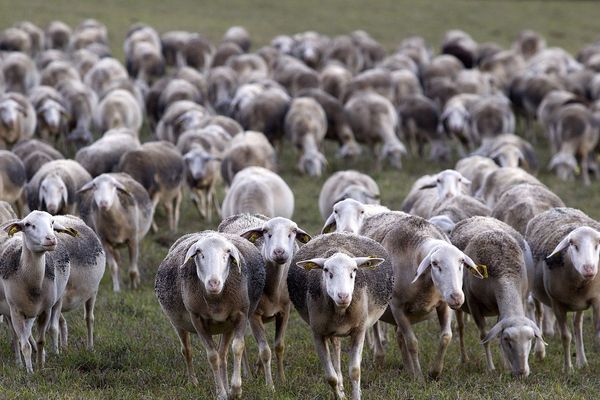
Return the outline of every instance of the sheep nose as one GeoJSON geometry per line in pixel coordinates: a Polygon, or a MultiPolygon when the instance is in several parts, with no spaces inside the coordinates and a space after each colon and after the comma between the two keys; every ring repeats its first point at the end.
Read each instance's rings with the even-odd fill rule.
{"type": "Polygon", "coordinates": [[[593,278],[596,274],[594,266],[590,264],[586,264],[582,266],[583,272],[583,276],[586,278],[593,278]]]}
{"type": "Polygon", "coordinates": [[[108,202],[105,200],[103,200],[99,202],[99,207],[102,209],[107,209],[108,207],[108,202]]]}
{"type": "Polygon", "coordinates": [[[52,235],[47,235],[45,238],[45,243],[43,243],[47,246],[53,246],[57,244],[57,241],[56,236],[52,235]]]}
{"type": "Polygon", "coordinates": [[[350,299],[350,295],[347,293],[338,293],[337,298],[338,296],[339,303],[344,304],[348,304],[350,299]]]}
{"type": "Polygon", "coordinates": [[[208,291],[211,292],[216,292],[219,290],[220,286],[220,280],[215,278],[211,278],[208,282],[208,291]]]}
{"type": "Polygon", "coordinates": [[[463,304],[464,298],[463,294],[458,292],[457,292],[450,294],[450,301],[449,303],[450,307],[454,308],[458,308],[459,307],[463,304]]]}

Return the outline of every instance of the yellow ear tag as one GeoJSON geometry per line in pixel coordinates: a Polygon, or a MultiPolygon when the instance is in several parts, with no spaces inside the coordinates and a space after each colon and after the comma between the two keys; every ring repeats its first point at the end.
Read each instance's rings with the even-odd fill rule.
{"type": "Polygon", "coordinates": [[[254,244],[259,237],[259,236],[256,232],[252,233],[248,239],[250,242],[254,244]]]}
{"type": "Polygon", "coordinates": [[[11,237],[16,233],[20,231],[19,230],[18,227],[13,225],[9,230],[8,232],[8,236],[11,237]]]}
{"type": "Polygon", "coordinates": [[[488,273],[488,269],[486,265],[481,264],[477,264],[477,268],[478,267],[480,271],[479,271],[482,275],[484,279],[489,277],[488,273]]]}
{"type": "Polygon", "coordinates": [[[304,264],[303,268],[307,271],[309,271],[318,268],[318,265],[315,263],[312,262],[304,264]]]}

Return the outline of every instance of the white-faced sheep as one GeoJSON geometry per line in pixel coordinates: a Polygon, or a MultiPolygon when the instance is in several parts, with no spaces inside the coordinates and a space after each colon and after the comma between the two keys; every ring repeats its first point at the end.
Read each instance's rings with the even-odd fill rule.
{"type": "Polygon", "coordinates": [[[364,221],[363,226],[360,233],[382,244],[389,253],[394,275],[394,288],[389,310],[382,318],[383,321],[397,325],[397,340],[402,353],[404,368],[417,379],[423,379],[418,352],[418,341],[411,325],[427,318],[436,310],[441,330],[439,347],[430,371],[430,376],[437,377],[442,373],[445,353],[452,337],[450,308],[457,309],[461,307],[464,301],[464,295],[462,290],[463,268],[468,268],[479,277],[483,277],[477,265],[465,254],[450,243],[446,236],[432,224],[419,217],[393,212],[379,214],[364,221]]]}
{"type": "Polygon", "coordinates": [[[528,289],[527,278],[527,264],[532,261],[529,247],[521,235],[508,225],[489,217],[476,217],[462,221],[456,225],[451,236],[452,243],[467,254],[478,265],[485,266],[487,275],[485,280],[478,279],[468,273],[464,272],[463,285],[465,300],[461,311],[457,312],[462,361],[466,363],[467,357],[464,345],[464,324],[462,310],[470,313],[479,329],[481,339],[485,349],[488,370],[495,370],[490,349],[489,342],[496,338],[500,338],[500,349],[514,376],[519,377],[527,377],[530,373],[528,358],[533,339],[542,340],[541,332],[536,324],[525,316],[524,306],[528,289]],[[498,322],[487,332],[485,317],[498,315],[498,322]]]}
{"type": "Polygon", "coordinates": [[[285,181],[277,174],[265,168],[259,167],[247,167],[236,174],[226,195],[223,201],[222,208],[222,217],[226,218],[233,215],[243,213],[261,214],[270,217],[280,216],[286,218],[291,218],[294,210],[294,197],[293,193],[285,181]]]}
{"type": "Polygon", "coordinates": [[[384,312],[392,295],[393,275],[390,256],[383,246],[372,240],[358,235],[346,233],[332,233],[316,237],[301,248],[294,257],[287,281],[290,298],[303,320],[309,324],[316,350],[326,374],[326,379],[337,399],[345,398],[343,380],[341,369],[341,337],[350,337],[349,375],[352,383],[352,398],[356,400],[361,399],[361,389],[360,385],[362,352],[367,330],[376,323],[384,312]],[[333,347],[331,353],[329,347],[330,343],[333,347]]]}
{"type": "Polygon", "coordinates": [[[21,140],[12,148],[12,152],[16,154],[22,161],[25,167],[27,180],[31,180],[35,173],[40,169],[42,165],[54,160],[64,159],[64,156],[50,145],[36,139],[21,140]]]}
{"type": "Polygon", "coordinates": [[[36,129],[37,135],[45,141],[50,141],[55,143],[60,140],[65,141],[67,132],[70,122],[70,116],[63,96],[54,88],[47,86],[38,86],[29,93],[29,100],[36,111],[37,117],[37,124],[36,129]]]}
{"type": "Polygon", "coordinates": [[[99,102],[94,112],[94,119],[97,129],[101,132],[105,132],[111,129],[120,128],[127,128],[137,132],[141,129],[143,121],[143,112],[137,100],[129,91],[121,89],[117,89],[107,92],[99,102]]]}
{"type": "Polygon", "coordinates": [[[116,128],[105,132],[101,138],[89,145],[78,150],[75,156],[75,160],[81,164],[90,174],[93,178],[104,173],[114,172],[123,154],[129,151],[140,147],[140,143],[137,137],[137,132],[126,128],[116,128]]]}
{"type": "Polygon", "coordinates": [[[8,321],[13,338],[13,346],[18,366],[22,366],[22,354],[27,372],[33,374],[32,357],[32,348],[30,341],[33,325],[37,322],[36,353],[37,369],[43,368],[45,361],[44,347],[46,334],[52,315],[61,312],[61,299],[68,281],[70,266],[70,257],[64,246],[64,239],[59,240],[54,232],[77,236],[77,232],[71,228],[66,228],[54,220],[54,216],[42,211],[33,211],[23,219],[9,222],[2,227],[10,238],[2,244],[1,251],[2,263],[0,269],[0,312],[8,321]],[[20,231],[23,235],[13,236],[20,231]]]}
{"type": "Polygon", "coordinates": [[[198,381],[193,369],[190,338],[189,333],[198,334],[206,350],[209,364],[214,376],[217,398],[221,400],[242,395],[241,364],[245,345],[244,338],[249,316],[254,313],[262,294],[265,280],[264,262],[257,248],[241,236],[208,231],[183,236],[171,246],[168,254],[158,268],[155,286],[155,293],[164,312],[176,331],[181,343],[181,350],[190,382],[197,385],[198,381]],[[230,389],[227,374],[227,358],[230,344],[232,346],[234,361],[230,389]],[[213,341],[212,335],[222,335],[220,345],[213,341]]]}
{"type": "Polygon", "coordinates": [[[20,140],[24,139],[28,139],[32,137],[35,131],[37,120],[36,113],[33,107],[27,98],[18,93],[9,92],[0,96],[0,148],[5,148],[14,144],[20,140]]]}
{"type": "Polygon", "coordinates": [[[285,348],[284,342],[286,329],[291,309],[291,304],[287,287],[287,280],[288,272],[297,249],[296,240],[300,243],[305,244],[311,240],[310,236],[295,223],[289,219],[278,217],[270,219],[260,215],[238,214],[224,220],[219,226],[218,231],[226,233],[237,234],[247,239],[259,249],[265,262],[266,277],[264,290],[255,312],[249,316],[251,328],[259,346],[259,354],[265,373],[266,384],[270,389],[274,387],[271,370],[271,353],[266,336],[264,324],[276,320],[274,347],[277,359],[279,381],[283,382],[285,378],[283,359],[285,348]]]}
{"type": "Polygon", "coordinates": [[[353,199],[365,204],[379,204],[380,196],[380,191],[378,185],[370,176],[354,170],[347,170],[345,171],[339,171],[333,174],[327,179],[323,185],[319,195],[319,209],[321,216],[324,220],[332,213],[333,207],[336,203],[346,199],[353,199]]]}
{"type": "Polygon", "coordinates": [[[76,208],[76,193],[81,187],[92,179],[89,173],[77,162],[73,160],[54,160],[43,165],[35,174],[28,183],[26,188],[27,192],[27,201],[30,210],[44,210],[54,215],[59,214],[75,214],[76,208]]]}
{"type": "Polygon", "coordinates": [[[333,206],[332,212],[326,220],[320,233],[342,232],[359,233],[362,227],[364,220],[377,214],[391,211],[386,207],[376,204],[365,204],[352,198],[347,198],[337,202],[333,206]]]}
{"type": "Polygon", "coordinates": [[[25,166],[24,165],[18,156],[11,152],[4,150],[0,150],[0,200],[14,204],[18,214],[22,215],[24,211],[24,189],[27,179],[25,166]]]}
{"type": "Polygon", "coordinates": [[[327,130],[327,121],[325,112],[318,102],[312,98],[308,97],[300,97],[294,99],[291,103],[285,118],[285,127],[286,135],[295,146],[302,154],[298,162],[298,167],[300,171],[310,176],[321,176],[327,164],[326,158],[319,150],[327,130]]]}
{"type": "Polygon", "coordinates": [[[247,131],[237,135],[232,139],[222,157],[221,170],[221,175],[226,185],[230,186],[235,175],[243,169],[252,166],[257,166],[266,168],[272,170],[276,170],[276,155],[275,150],[263,133],[252,131],[247,131]]]}
{"type": "Polygon", "coordinates": [[[128,175],[120,173],[111,173],[98,176],[79,190],[79,206],[82,218],[96,231],[106,252],[108,266],[111,272],[113,287],[114,292],[120,290],[119,263],[118,247],[127,245],[129,253],[129,275],[131,288],[135,288],[140,284],[139,259],[139,244],[150,228],[152,222],[153,208],[152,203],[145,189],[128,175]]]}
{"type": "MultiPolygon", "coordinates": [[[[143,143],[139,148],[126,152],[121,158],[117,170],[128,174],[141,184],[147,190],[155,209],[158,204],[162,203],[166,211],[170,230],[175,232],[178,226],[182,196],[182,186],[185,175],[185,161],[175,146],[168,142],[160,141],[143,143]]],[[[156,225],[152,229],[157,230],[156,225]]]]}
{"type": "Polygon", "coordinates": [[[389,160],[390,164],[397,169],[401,168],[401,157],[407,153],[406,148],[398,138],[395,133],[398,126],[398,115],[391,102],[386,98],[374,92],[364,92],[354,95],[345,105],[345,111],[349,118],[350,125],[358,141],[363,142],[371,147],[380,143],[380,147],[377,156],[379,166],[385,159],[389,160]]]}

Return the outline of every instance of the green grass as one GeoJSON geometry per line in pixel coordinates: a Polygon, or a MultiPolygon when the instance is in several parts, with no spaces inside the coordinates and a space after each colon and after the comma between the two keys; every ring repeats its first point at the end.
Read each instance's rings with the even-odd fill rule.
{"type": "MultiPolygon", "coordinates": [[[[424,0],[417,2],[390,0],[363,2],[356,0],[271,2],[266,0],[250,2],[240,0],[213,2],[185,0],[165,1],[98,1],[36,0],[0,4],[0,27],[6,27],[19,20],[29,19],[43,26],[52,19],[61,19],[75,26],[82,18],[96,17],[108,25],[112,48],[117,57],[122,57],[122,40],[130,24],[137,21],[149,23],[159,30],[184,29],[200,31],[216,42],[230,25],[243,24],[251,32],[256,47],[268,43],[274,35],[311,29],[334,35],[361,28],[369,32],[389,49],[393,49],[403,37],[420,33],[436,48],[444,31],[451,28],[467,29],[478,41],[496,41],[507,47],[521,29],[532,28],[544,34],[551,46],[561,46],[573,52],[597,39],[600,8],[595,2],[424,0]]],[[[213,382],[202,345],[195,339],[195,368],[201,384],[196,388],[188,385],[176,335],[159,308],[153,292],[153,285],[156,269],[177,235],[161,232],[146,238],[142,250],[142,289],[113,294],[108,275],[103,279],[96,308],[96,350],[91,353],[85,350],[85,328],[81,309],[66,315],[70,325],[70,346],[63,355],[49,355],[46,369],[31,376],[15,368],[5,328],[0,335],[0,398],[36,399],[41,398],[88,399],[213,398],[213,382]]],[[[591,366],[568,377],[562,373],[561,345],[557,338],[549,338],[548,357],[542,364],[531,359],[532,375],[525,381],[514,380],[504,372],[486,373],[484,354],[474,325],[469,323],[467,342],[472,360],[468,365],[460,365],[457,341],[453,341],[446,356],[446,368],[440,380],[414,383],[401,368],[400,354],[395,344],[390,344],[384,367],[373,367],[371,351],[364,352],[362,384],[364,399],[413,398],[477,399],[498,398],[532,399],[551,398],[595,398],[600,388],[597,372],[600,367],[600,355],[593,350],[590,315],[585,318],[585,341],[591,366]]],[[[321,365],[314,351],[307,326],[294,313],[287,333],[286,384],[276,384],[275,396],[266,390],[262,375],[243,380],[244,398],[321,399],[332,397],[324,380],[321,365]]],[[[351,167],[369,172],[381,186],[383,204],[398,209],[413,180],[421,175],[452,166],[433,164],[412,158],[407,160],[402,171],[388,170],[372,171],[368,156],[348,165],[334,158],[334,146],[327,145],[330,172],[351,167]]],[[[317,208],[317,196],[324,179],[309,179],[295,171],[294,150],[286,150],[282,157],[282,174],[296,194],[295,220],[310,233],[316,234],[322,225],[317,208]]],[[[538,176],[570,206],[581,208],[595,218],[600,218],[598,182],[586,189],[578,182],[562,183],[544,170],[538,176]]],[[[421,347],[422,364],[426,370],[437,345],[438,323],[430,321],[415,326],[421,347]]],[[[186,197],[179,234],[216,227],[200,220],[186,197]]],[[[542,139],[538,146],[542,164],[546,166],[549,156],[546,144],[542,139]]],[[[256,344],[249,335],[246,340],[252,363],[256,358],[256,344]]],[[[163,228],[167,222],[159,210],[158,222],[163,228]]],[[[496,366],[500,365],[495,347],[496,366]]]]}

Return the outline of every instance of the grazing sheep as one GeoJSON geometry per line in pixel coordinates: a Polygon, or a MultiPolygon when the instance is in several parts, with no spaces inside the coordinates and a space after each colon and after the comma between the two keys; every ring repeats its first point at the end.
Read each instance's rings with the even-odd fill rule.
{"type": "Polygon", "coordinates": [[[374,68],[376,69],[367,70],[353,77],[349,83],[345,86],[344,100],[346,101],[356,94],[365,91],[369,91],[374,92],[382,96],[391,101],[394,98],[390,71],[383,68],[374,68]]]}
{"type": "MultiPolygon", "coordinates": [[[[222,42],[216,49],[211,61],[209,73],[214,69],[225,66],[230,58],[244,53],[244,51],[236,44],[232,42],[222,42]]],[[[226,68],[230,69],[229,67],[226,68]]]]}
{"type": "Polygon", "coordinates": [[[401,169],[401,157],[407,153],[406,148],[398,138],[395,132],[398,125],[398,116],[391,102],[386,98],[374,92],[360,92],[349,99],[345,106],[345,111],[349,119],[350,125],[355,134],[356,138],[359,142],[363,142],[372,147],[377,144],[381,144],[377,157],[379,167],[383,160],[387,159],[394,168],[401,169]]]}
{"type": "Polygon", "coordinates": [[[344,171],[339,171],[333,174],[327,179],[323,185],[319,195],[319,211],[324,221],[332,213],[334,205],[339,202],[346,199],[353,199],[365,204],[379,204],[380,192],[378,185],[371,177],[367,175],[354,170],[348,170],[344,171]]]}
{"type": "Polygon", "coordinates": [[[106,93],[108,88],[112,82],[124,79],[128,79],[128,73],[124,66],[116,58],[106,57],[108,58],[103,58],[90,69],[83,78],[83,82],[96,93],[96,95],[100,98],[106,93]]]}
{"type": "Polygon", "coordinates": [[[105,132],[102,137],[90,145],[82,148],[78,150],[75,156],[75,160],[81,164],[90,174],[93,178],[104,173],[114,172],[123,154],[129,151],[140,147],[140,143],[137,137],[137,132],[126,128],[116,128],[105,132]]]}
{"type": "Polygon", "coordinates": [[[213,68],[208,72],[207,80],[208,88],[208,98],[211,104],[217,112],[224,114],[228,113],[230,104],[235,94],[238,84],[237,77],[232,69],[224,66],[213,68]]]}
{"type": "Polygon", "coordinates": [[[17,27],[9,27],[0,33],[0,50],[3,51],[28,54],[31,54],[31,46],[32,48],[31,38],[28,33],[24,30],[17,27]]]}
{"type": "Polygon", "coordinates": [[[14,205],[18,214],[22,215],[24,211],[24,189],[27,179],[25,166],[24,165],[19,157],[13,153],[6,150],[0,150],[0,200],[8,202],[14,205]]]}
{"type": "Polygon", "coordinates": [[[358,234],[362,226],[364,220],[374,215],[391,211],[387,208],[378,204],[365,204],[352,198],[347,198],[336,203],[333,207],[333,211],[326,220],[321,231],[321,234],[335,232],[348,232],[358,234]]]}
{"type": "Polygon", "coordinates": [[[12,52],[2,58],[1,68],[4,79],[4,83],[6,92],[16,92],[25,95],[33,88],[38,85],[40,78],[34,62],[28,55],[18,52],[12,52]]]}
{"type": "Polygon", "coordinates": [[[243,169],[252,166],[263,167],[272,170],[276,170],[276,157],[275,150],[263,133],[251,131],[246,131],[235,136],[230,143],[228,149],[223,153],[221,167],[221,175],[226,185],[230,186],[235,175],[243,169]]]}
{"type": "Polygon", "coordinates": [[[139,133],[142,126],[143,120],[143,113],[136,98],[127,90],[119,89],[115,89],[105,94],[103,98],[100,100],[94,113],[94,119],[97,129],[101,132],[105,132],[111,129],[120,128],[127,128],[139,133]]]}
{"type": "Polygon", "coordinates": [[[41,72],[40,84],[43,85],[57,88],[62,81],[71,80],[80,81],[80,75],[77,69],[67,60],[57,60],[51,62],[45,66],[41,72]]]}
{"type": "Polygon", "coordinates": [[[119,260],[118,247],[127,245],[129,253],[129,272],[130,284],[132,288],[137,288],[140,283],[140,274],[138,266],[139,254],[139,244],[150,228],[152,222],[153,208],[151,200],[143,186],[126,174],[120,173],[101,174],[79,190],[79,206],[82,218],[97,234],[107,255],[106,262],[110,268],[114,292],[120,291],[119,260]]]}
{"type": "Polygon", "coordinates": [[[559,197],[547,188],[543,186],[534,184],[525,183],[516,185],[509,189],[501,195],[492,211],[491,216],[506,223],[523,235],[525,235],[528,223],[532,219],[537,215],[543,212],[556,207],[565,207],[565,205],[559,197]]]}
{"type": "Polygon", "coordinates": [[[212,56],[215,51],[214,47],[208,39],[197,34],[194,35],[185,42],[181,51],[181,55],[178,63],[180,67],[187,66],[200,71],[204,71],[208,69],[210,65],[212,56]]]}
{"type": "MultiPolygon", "coordinates": [[[[594,310],[595,342],[600,343],[600,296],[598,270],[600,231],[600,224],[579,210],[568,208],[554,208],[536,216],[528,224],[526,238],[531,247],[535,266],[528,268],[528,276],[536,307],[536,321],[540,327],[542,310],[540,302],[551,307],[555,314],[561,336],[564,361],[563,366],[564,372],[572,372],[571,353],[570,349],[571,335],[567,323],[567,312],[575,311],[573,323],[575,336],[576,352],[576,367],[580,368],[587,365],[583,342],[583,312],[591,306],[594,310]]],[[[544,346],[536,347],[536,355],[541,359],[544,355],[544,346]]]]}
{"type": "Polygon", "coordinates": [[[513,44],[513,48],[517,51],[527,60],[534,56],[546,48],[546,42],[544,38],[537,32],[530,30],[524,30],[519,33],[517,38],[513,44]]]}
{"type": "Polygon", "coordinates": [[[188,333],[195,333],[199,335],[207,352],[207,356],[215,381],[217,398],[221,400],[240,397],[242,393],[241,384],[241,365],[244,348],[244,338],[249,316],[254,314],[262,293],[265,281],[264,262],[257,248],[239,236],[208,231],[183,236],[171,246],[168,254],[158,268],[155,286],[155,293],[164,312],[176,331],[181,343],[181,352],[184,358],[189,379],[192,384],[199,385],[193,369],[190,338],[188,333]],[[232,345],[234,364],[230,391],[227,373],[227,357],[230,344],[232,345]],[[223,334],[219,345],[214,343],[212,335],[223,334]]]}
{"type": "Polygon", "coordinates": [[[514,186],[524,183],[543,185],[539,180],[520,168],[508,167],[502,167],[493,171],[486,176],[485,180],[479,190],[475,195],[475,197],[485,202],[489,207],[493,209],[501,195],[514,186]]]}
{"type": "Polygon", "coordinates": [[[95,43],[107,45],[108,41],[108,31],[106,26],[100,22],[94,19],[86,19],[79,24],[75,29],[71,38],[70,48],[76,50],[85,47],[89,47],[95,43]]]}
{"type": "Polygon", "coordinates": [[[65,101],[60,93],[54,88],[47,86],[38,86],[29,93],[29,100],[37,113],[37,122],[36,133],[45,141],[51,141],[56,143],[60,140],[66,139],[67,130],[70,123],[70,118],[65,101]]]}
{"type": "Polygon", "coordinates": [[[43,165],[35,174],[27,184],[26,189],[28,206],[30,210],[39,210],[48,211],[51,215],[62,214],[75,214],[76,208],[76,192],[84,185],[92,179],[89,173],[77,162],[73,160],[54,160],[43,165]]]}
{"type": "Polygon", "coordinates": [[[447,134],[458,141],[461,146],[460,150],[463,154],[468,150],[474,150],[478,142],[478,138],[472,132],[470,123],[471,117],[471,111],[476,103],[481,99],[480,95],[468,93],[462,93],[451,97],[444,105],[440,120],[447,134]]]}
{"type": "Polygon", "coordinates": [[[308,97],[300,97],[294,99],[291,103],[285,118],[285,130],[287,136],[297,149],[301,150],[302,154],[298,162],[298,169],[302,172],[310,176],[319,177],[327,165],[327,161],[325,157],[319,150],[327,130],[327,121],[325,112],[318,102],[312,98],[308,97]]]}
{"type": "Polygon", "coordinates": [[[528,246],[521,235],[507,225],[490,217],[476,217],[462,221],[456,225],[451,236],[452,243],[466,254],[478,265],[485,265],[487,276],[485,280],[477,279],[465,271],[463,279],[463,289],[465,296],[465,302],[457,315],[462,362],[467,362],[467,357],[464,345],[464,330],[463,311],[470,313],[478,327],[486,355],[487,367],[491,372],[495,369],[489,345],[490,340],[500,338],[500,349],[512,372],[514,377],[527,377],[530,373],[528,358],[533,339],[543,340],[541,332],[537,325],[525,316],[524,306],[528,290],[527,277],[527,263],[531,258],[528,246]],[[498,322],[487,332],[485,317],[498,315],[498,322]]]}
{"type": "Polygon", "coordinates": [[[356,400],[361,398],[360,378],[363,347],[367,330],[376,323],[384,312],[392,295],[393,275],[389,254],[381,245],[370,239],[358,235],[346,233],[332,233],[316,237],[301,248],[294,257],[288,275],[287,283],[291,300],[302,318],[310,327],[316,350],[326,374],[326,379],[337,399],[345,398],[343,380],[341,369],[341,348],[340,337],[350,336],[350,344],[349,373],[352,384],[352,398],[356,400]],[[330,342],[333,348],[330,354],[329,346],[330,342]]]}
{"type": "Polygon", "coordinates": [[[75,51],[71,56],[73,65],[74,65],[80,76],[85,76],[90,69],[100,60],[100,57],[95,53],[86,48],[75,51]]]}
{"type": "Polygon", "coordinates": [[[531,172],[535,172],[538,167],[538,160],[533,146],[528,142],[514,134],[509,133],[505,133],[492,138],[484,139],[481,146],[472,154],[491,158],[497,164],[501,167],[519,167],[531,172]]]}
{"type": "Polygon", "coordinates": [[[90,129],[93,118],[93,114],[98,102],[97,96],[94,91],[78,80],[69,80],[59,83],[58,90],[62,95],[68,107],[68,112],[71,117],[70,131],[67,137],[68,141],[72,143],[78,148],[93,142],[93,137],[90,129]]]}
{"type": "Polygon", "coordinates": [[[251,39],[249,34],[247,30],[242,26],[231,26],[225,33],[223,37],[222,42],[231,42],[237,44],[244,52],[248,52],[251,46],[251,39]]]}
{"type": "Polygon", "coordinates": [[[167,141],[175,144],[182,133],[191,129],[199,128],[203,119],[208,116],[208,111],[201,105],[189,100],[178,100],[171,104],[166,110],[164,114],[158,123],[155,133],[156,137],[160,140],[167,141]]]}
{"type": "Polygon", "coordinates": [[[238,77],[241,84],[268,78],[269,70],[265,60],[257,54],[247,54],[246,53],[238,55],[228,58],[228,59],[225,65],[233,69],[238,77]]]}
{"type": "Polygon", "coordinates": [[[12,152],[16,154],[22,161],[25,167],[27,180],[31,180],[35,173],[40,169],[42,165],[54,160],[64,159],[64,156],[50,145],[36,139],[29,139],[20,141],[12,147],[12,152]]]}
{"type": "Polygon", "coordinates": [[[325,92],[341,101],[345,96],[345,89],[352,79],[352,73],[346,68],[344,66],[337,63],[330,63],[323,67],[320,73],[321,86],[325,92]]]}
{"type": "Polygon", "coordinates": [[[485,181],[485,180],[490,173],[498,169],[499,167],[494,161],[487,157],[479,156],[469,156],[458,161],[455,166],[455,170],[471,181],[471,194],[477,193],[485,181]]]}
{"type": "Polygon", "coordinates": [[[67,51],[70,43],[72,33],[72,29],[68,25],[61,21],[51,21],[48,25],[45,32],[46,40],[46,48],[49,49],[59,49],[57,50],[67,51]]]}
{"type": "Polygon", "coordinates": [[[266,336],[264,324],[276,320],[274,347],[277,359],[278,377],[282,383],[285,379],[283,357],[285,350],[284,338],[291,309],[291,304],[287,287],[287,276],[293,258],[297,250],[296,240],[300,243],[305,244],[311,240],[310,236],[295,223],[289,219],[278,217],[270,219],[260,215],[239,214],[228,218],[221,222],[218,232],[237,234],[247,239],[258,248],[265,262],[266,279],[263,293],[255,311],[249,318],[251,328],[259,346],[259,353],[265,374],[267,387],[274,388],[271,370],[271,353],[266,336]]]}
{"type": "MultiPolygon", "coordinates": [[[[170,230],[175,232],[178,226],[182,196],[182,186],[185,174],[185,163],[182,156],[173,144],[164,141],[146,142],[138,148],[127,152],[121,157],[117,170],[128,174],[137,181],[147,190],[153,205],[154,210],[161,201],[166,211],[170,230]]],[[[154,225],[152,230],[156,231],[158,227],[154,225]]]]}
{"type": "Polygon", "coordinates": [[[30,341],[34,322],[37,326],[36,339],[36,360],[38,369],[43,369],[45,361],[44,343],[46,334],[52,315],[60,314],[62,304],[61,299],[68,281],[70,266],[70,256],[65,246],[65,239],[58,240],[55,232],[76,236],[78,231],[64,227],[49,214],[42,211],[34,211],[21,220],[12,221],[2,227],[9,237],[2,245],[0,258],[5,261],[0,266],[0,312],[8,322],[13,339],[13,346],[18,366],[22,366],[21,356],[22,354],[27,372],[33,374],[32,359],[32,348],[30,341]],[[21,231],[23,235],[13,236],[21,231]]]}
{"type": "Polygon", "coordinates": [[[157,32],[149,26],[139,24],[135,24],[129,31],[125,39],[124,46],[124,51],[126,59],[126,64],[129,75],[136,80],[148,85],[153,80],[164,75],[165,67],[163,58],[160,38],[157,32]]]}
{"type": "Polygon", "coordinates": [[[339,36],[332,39],[326,49],[322,59],[322,64],[337,63],[342,65],[350,71],[354,75],[363,70],[364,62],[365,62],[364,57],[359,48],[354,43],[351,37],[345,35],[339,36]]]}
{"type": "Polygon", "coordinates": [[[450,30],[445,33],[441,49],[441,53],[445,54],[449,54],[454,56],[461,61],[465,68],[473,68],[475,65],[475,61],[477,48],[477,44],[470,35],[465,32],[458,30],[450,30]]]}
{"type": "Polygon", "coordinates": [[[35,111],[33,107],[26,97],[18,93],[11,92],[0,95],[0,148],[6,148],[13,145],[20,140],[24,139],[28,139],[32,137],[35,131],[37,120],[35,111]]]}
{"type": "Polygon", "coordinates": [[[470,127],[471,133],[475,139],[478,145],[483,138],[497,136],[503,133],[511,133],[515,132],[515,117],[511,108],[510,101],[502,95],[485,96],[475,103],[470,113],[470,127]]]}
{"type": "Polygon", "coordinates": [[[222,205],[222,217],[226,218],[236,214],[244,213],[261,214],[271,218],[277,216],[290,219],[294,211],[294,194],[284,180],[277,174],[263,167],[246,167],[236,174],[224,199],[222,205]]]}
{"type": "Polygon", "coordinates": [[[562,90],[553,90],[546,95],[538,107],[537,116],[538,121],[544,129],[545,135],[549,140],[554,152],[558,151],[560,143],[554,130],[556,127],[555,121],[559,110],[566,104],[580,102],[576,95],[570,92],[562,90]]]}

